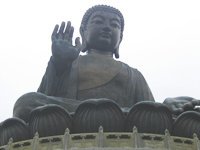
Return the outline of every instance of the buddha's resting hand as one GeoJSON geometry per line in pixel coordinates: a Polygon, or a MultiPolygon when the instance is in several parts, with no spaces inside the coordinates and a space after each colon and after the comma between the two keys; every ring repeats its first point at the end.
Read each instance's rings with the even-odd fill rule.
{"type": "Polygon", "coordinates": [[[69,63],[74,61],[78,56],[80,52],[81,42],[80,44],[80,39],[78,36],[75,40],[75,46],[73,46],[72,41],[74,30],[73,26],[71,26],[71,22],[69,20],[67,23],[67,27],[65,24],[65,22],[62,22],[60,27],[59,29],[59,25],[56,25],[54,29],[51,37],[52,41],[52,54],[54,61],[62,63],[69,63]],[[64,28],[66,27],[66,29],[64,28]]]}
{"type": "Polygon", "coordinates": [[[183,97],[185,96],[181,97],[169,98],[165,99],[164,104],[166,104],[171,110],[174,115],[178,115],[183,112],[186,111],[190,110],[194,110],[199,111],[199,108],[194,106],[199,106],[200,104],[200,100],[195,99],[191,97],[183,97]]]}

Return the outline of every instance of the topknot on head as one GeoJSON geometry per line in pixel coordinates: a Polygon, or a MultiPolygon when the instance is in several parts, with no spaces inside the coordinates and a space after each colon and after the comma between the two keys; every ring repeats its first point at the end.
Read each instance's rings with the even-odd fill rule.
{"type": "Polygon", "coordinates": [[[113,13],[117,14],[120,18],[121,24],[121,33],[123,33],[124,27],[124,18],[121,12],[117,9],[111,6],[105,5],[96,5],[92,7],[87,10],[82,19],[81,23],[81,27],[84,29],[86,29],[88,21],[91,15],[95,12],[100,11],[104,11],[113,13]]]}

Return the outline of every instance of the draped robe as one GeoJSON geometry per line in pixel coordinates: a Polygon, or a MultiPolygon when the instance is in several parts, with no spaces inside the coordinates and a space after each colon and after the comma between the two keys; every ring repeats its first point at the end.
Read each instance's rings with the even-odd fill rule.
{"type": "Polygon", "coordinates": [[[89,99],[96,99],[105,98],[110,99],[116,102],[122,109],[127,110],[136,103],[142,101],[155,101],[149,87],[145,79],[141,73],[136,69],[132,68],[123,62],[117,61],[110,56],[107,56],[99,54],[86,54],[88,55],[79,56],[70,66],[66,67],[63,73],[59,77],[56,73],[56,67],[51,57],[41,83],[38,89],[37,93],[32,93],[26,94],[19,98],[15,105],[14,110],[14,116],[20,117],[26,120],[25,118],[21,117],[27,113],[28,115],[31,110],[38,106],[49,104],[57,104],[62,106],[70,112],[74,112],[75,110],[82,101],[89,99]],[[27,107],[23,110],[25,111],[20,111],[23,106],[27,107]]]}

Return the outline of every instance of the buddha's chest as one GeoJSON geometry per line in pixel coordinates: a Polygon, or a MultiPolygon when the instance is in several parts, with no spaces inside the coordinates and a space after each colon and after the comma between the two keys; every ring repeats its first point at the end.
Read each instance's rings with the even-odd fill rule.
{"type": "Polygon", "coordinates": [[[114,61],[116,60],[100,57],[87,57],[87,59],[83,57],[79,60],[78,71],[78,89],[80,90],[84,90],[93,88],[101,86],[110,82],[120,73],[122,68],[122,64],[120,62],[114,61]]]}

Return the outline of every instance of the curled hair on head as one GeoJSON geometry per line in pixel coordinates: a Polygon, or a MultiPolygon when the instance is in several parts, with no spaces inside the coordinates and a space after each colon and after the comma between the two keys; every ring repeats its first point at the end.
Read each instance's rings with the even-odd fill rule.
{"type": "Polygon", "coordinates": [[[82,19],[81,23],[81,27],[84,29],[86,29],[88,22],[89,19],[91,15],[95,12],[100,11],[104,11],[113,13],[117,14],[120,18],[121,26],[121,39],[122,37],[122,36],[124,28],[124,18],[121,12],[117,9],[113,7],[106,5],[96,5],[92,7],[87,10],[82,19]]]}

